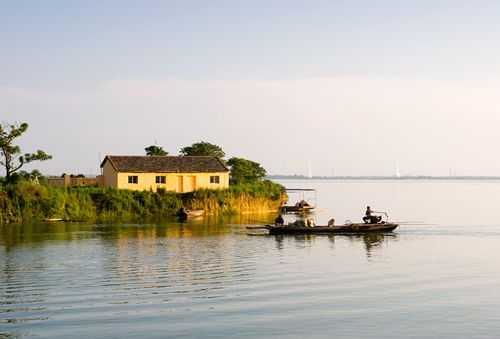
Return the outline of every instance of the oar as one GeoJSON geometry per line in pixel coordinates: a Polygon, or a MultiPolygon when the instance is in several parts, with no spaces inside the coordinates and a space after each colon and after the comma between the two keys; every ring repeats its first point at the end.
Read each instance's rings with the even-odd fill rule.
{"type": "Polygon", "coordinates": [[[390,221],[390,223],[393,223],[401,225],[419,225],[432,226],[437,224],[431,224],[423,222],[419,222],[403,221],[390,221]]]}

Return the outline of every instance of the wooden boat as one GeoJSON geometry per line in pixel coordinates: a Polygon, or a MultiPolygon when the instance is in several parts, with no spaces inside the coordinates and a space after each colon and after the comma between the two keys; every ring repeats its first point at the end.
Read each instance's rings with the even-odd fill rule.
{"type": "Polygon", "coordinates": [[[316,226],[312,227],[289,225],[278,226],[274,225],[269,225],[253,227],[246,227],[249,229],[267,229],[270,235],[285,234],[359,234],[381,232],[391,232],[399,226],[398,224],[392,223],[364,224],[366,223],[356,223],[354,224],[348,224],[336,226],[316,226]]]}
{"type": "Polygon", "coordinates": [[[315,189],[305,188],[286,188],[286,192],[288,196],[296,195],[292,200],[297,202],[294,204],[286,205],[281,207],[281,213],[285,214],[290,213],[299,213],[299,214],[312,212],[315,208],[316,202],[317,202],[316,191],[315,189]]]}
{"type": "Polygon", "coordinates": [[[181,208],[176,214],[179,220],[185,220],[199,217],[203,216],[204,212],[204,210],[189,210],[181,208]]]}
{"type": "Polygon", "coordinates": [[[204,210],[200,209],[201,210],[187,210],[188,219],[189,218],[191,218],[200,217],[204,215],[204,210]]]}

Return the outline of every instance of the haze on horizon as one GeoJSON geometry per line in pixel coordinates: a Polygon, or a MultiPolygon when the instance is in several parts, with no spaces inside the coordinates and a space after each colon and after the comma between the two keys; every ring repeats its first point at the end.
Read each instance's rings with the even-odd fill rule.
{"type": "Polygon", "coordinates": [[[500,175],[500,159],[496,157],[500,126],[500,58],[500,3],[493,1],[380,1],[256,1],[87,1],[83,2],[49,1],[45,2],[13,1],[0,3],[1,39],[0,68],[0,122],[27,121],[31,127],[20,143],[24,151],[45,150],[54,156],[53,160],[32,166],[50,174],[71,173],[98,173],[99,154],[144,154],[144,147],[156,142],[174,155],[183,146],[202,140],[218,144],[231,156],[240,156],[260,162],[272,174],[307,174],[309,161],[316,175],[361,175],[393,175],[397,162],[402,175],[447,175],[451,167],[456,175],[500,175]]]}

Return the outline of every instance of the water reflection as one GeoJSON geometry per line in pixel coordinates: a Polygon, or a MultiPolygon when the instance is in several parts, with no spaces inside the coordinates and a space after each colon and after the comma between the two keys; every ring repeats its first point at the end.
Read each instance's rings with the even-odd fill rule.
{"type": "MultiPolygon", "coordinates": [[[[84,320],[88,323],[111,321],[129,313],[134,314],[139,306],[156,305],[150,310],[153,314],[165,312],[176,314],[183,305],[212,309],[217,301],[240,295],[257,287],[267,292],[266,286],[277,286],[283,284],[282,277],[275,273],[279,266],[288,264],[287,258],[298,258],[305,248],[325,250],[330,253],[335,252],[339,238],[362,244],[369,258],[386,241],[384,237],[370,236],[352,237],[329,235],[272,236],[252,237],[246,235],[244,224],[255,223],[256,216],[245,216],[240,218],[195,220],[185,223],[179,223],[174,220],[153,224],[102,225],[69,223],[39,224],[7,227],[0,230],[0,325],[7,326],[11,334],[35,329],[40,322],[52,324],[84,320]]],[[[55,325],[42,327],[55,331],[55,325]]]]}
{"type": "Polygon", "coordinates": [[[231,234],[234,230],[230,225],[265,223],[271,222],[274,218],[275,214],[247,214],[242,215],[223,217],[212,216],[194,219],[187,222],[181,223],[175,218],[160,221],[153,223],[131,224],[107,224],[65,223],[61,222],[51,223],[36,223],[20,225],[7,225],[0,228],[0,245],[7,251],[18,245],[36,247],[47,241],[60,241],[64,242],[78,240],[91,239],[97,237],[105,239],[118,237],[125,238],[164,237],[177,238],[215,236],[227,234],[231,234]]]}
{"type": "Polygon", "coordinates": [[[388,246],[391,241],[397,241],[398,237],[397,233],[369,233],[367,234],[352,235],[342,234],[337,235],[331,234],[320,235],[316,234],[290,235],[273,235],[277,249],[281,251],[285,249],[285,239],[293,239],[296,248],[300,249],[313,246],[314,242],[319,239],[328,239],[331,249],[334,249],[337,238],[346,239],[352,243],[363,243],[367,258],[372,257],[377,251],[381,251],[383,246],[384,245],[388,246]]]}
{"type": "Polygon", "coordinates": [[[390,241],[397,241],[398,237],[397,234],[392,234],[390,233],[386,234],[382,234],[373,233],[357,236],[351,236],[351,238],[361,238],[365,246],[366,254],[368,258],[372,257],[376,252],[382,250],[382,245],[389,245],[390,241]]]}
{"type": "Polygon", "coordinates": [[[500,302],[496,292],[500,276],[498,269],[498,247],[500,228],[489,213],[469,213],[494,202],[500,191],[499,183],[492,186],[461,184],[431,185],[438,192],[426,201],[430,189],[418,184],[334,184],[331,191],[319,194],[321,205],[337,209],[317,216],[321,224],[333,215],[339,220],[359,214],[360,199],[373,201],[375,206],[387,206],[400,220],[448,220],[441,212],[446,204],[437,204],[434,197],[469,199],[463,211],[475,216],[474,224],[443,224],[438,227],[416,226],[401,227],[392,235],[370,234],[365,235],[247,236],[245,225],[272,221],[274,216],[244,216],[240,218],[193,220],[181,225],[173,219],[136,225],[99,225],[64,223],[0,227],[0,337],[35,336],[47,338],[206,337],[233,337],[237,335],[253,338],[276,336],[299,337],[320,337],[332,332],[338,337],[392,338],[409,337],[490,337],[499,330],[500,302]],[[413,207],[422,200],[423,209],[413,207]],[[457,186],[464,194],[456,194],[457,186]],[[479,227],[478,222],[490,225],[479,227]]]}

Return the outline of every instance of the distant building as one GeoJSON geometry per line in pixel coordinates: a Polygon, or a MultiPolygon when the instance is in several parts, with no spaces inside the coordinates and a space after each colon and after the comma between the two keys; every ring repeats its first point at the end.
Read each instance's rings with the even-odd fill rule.
{"type": "Polygon", "coordinates": [[[102,176],[99,180],[103,186],[121,189],[140,190],[148,190],[155,191],[159,188],[180,193],[189,192],[199,189],[221,189],[229,187],[229,170],[221,160],[215,157],[207,156],[117,156],[107,155],[101,164],[102,176]]]}

